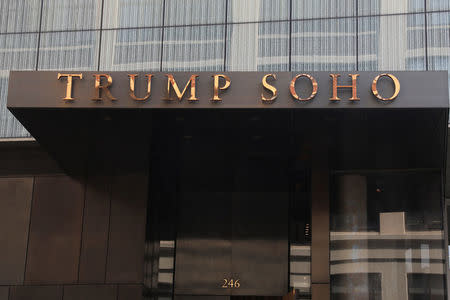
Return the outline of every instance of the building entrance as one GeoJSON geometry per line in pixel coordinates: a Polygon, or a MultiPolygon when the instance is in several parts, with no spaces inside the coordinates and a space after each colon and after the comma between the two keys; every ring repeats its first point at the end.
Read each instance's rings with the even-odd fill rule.
{"type": "Polygon", "coordinates": [[[20,239],[19,251],[7,252],[4,261],[14,261],[13,272],[3,271],[8,286],[17,273],[21,284],[7,289],[14,299],[23,291],[25,299],[38,288],[52,287],[41,296],[49,300],[52,293],[69,297],[78,293],[87,294],[99,283],[102,289],[113,289],[105,298],[176,300],[183,299],[230,300],[236,297],[288,297],[296,299],[366,299],[377,300],[446,299],[445,280],[448,262],[444,231],[443,203],[448,121],[447,74],[437,72],[359,72],[355,74],[316,72],[310,74],[242,72],[221,74],[209,73],[144,74],[83,72],[74,74],[47,72],[11,72],[8,90],[8,108],[59,164],[57,169],[48,168],[37,156],[32,159],[34,168],[19,165],[30,152],[14,154],[18,163],[4,163],[7,176],[21,175],[22,181],[4,181],[2,194],[13,195],[1,208],[9,214],[18,189],[26,183],[27,205],[8,225],[29,214],[18,233],[9,236],[20,239]]]}
{"type": "Polygon", "coordinates": [[[289,114],[283,112],[276,114],[253,113],[245,112],[229,114],[223,112],[204,119],[195,114],[180,116],[175,120],[180,128],[175,128],[170,140],[166,136],[156,137],[153,145],[152,176],[160,176],[163,180],[150,187],[160,203],[170,204],[172,212],[176,211],[170,239],[174,244],[174,259],[173,293],[178,296],[184,295],[249,296],[285,296],[290,290],[290,255],[295,256],[299,261],[294,264],[303,266],[295,272],[303,282],[305,295],[309,294],[311,225],[309,188],[310,169],[307,151],[302,144],[291,139],[289,114]],[[171,149],[169,153],[161,154],[163,149],[171,149]],[[204,121],[209,124],[209,129],[205,130],[204,121]]]}
{"type": "Polygon", "coordinates": [[[179,114],[161,114],[154,119],[162,130],[153,131],[151,147],[149,209],[147,231],[147,290],[149,297],[172,297],[176,299],[325,299],[349,299],[351,294],[363,299],[410,299],[414,297],[432,297],[444,300],[444,271],[445,263],[441,203],[441,178],[439,159],[443,142],[427,134],[436,129],[430,114],[384,112],[332,113],[295,113],[291,111],[196,112],[179,114]],[[413,131],[393,126],[400,117],[409,120],[420,120],[421,127],[413,131]],[[424,282],[436,288],[420,290],[420,282],[424,282]],[[391,287],[393,282],[402,289],[391,287]]]}

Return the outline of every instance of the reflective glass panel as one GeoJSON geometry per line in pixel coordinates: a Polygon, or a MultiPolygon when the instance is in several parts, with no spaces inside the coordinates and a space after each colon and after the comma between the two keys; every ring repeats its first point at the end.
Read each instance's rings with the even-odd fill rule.
{"type": "Polygon", "coordinates": [[[163,0],[109,0],[104,2],[103,23],[103,28],[120,28],[139,27],[162,26],[163,0]]]}
{"type": "Polygon", "coordinates": [[[450,8],[450,1],[446,0],[426,0],[427,2],[427,11],[447,10],[449,10],[450,8]]]}
{"type": "Polygon", "coordinates": [[[204,24],[225,23],[225,0],[166,0],[165,5],[165,10],[164,25],[177,25],[200,24],[204,24]]]}
{"type": "Polygon", "coordinates": [[[332,0],[292,0],[292,16],[293,20],[298,19],[325,18],[331,17],[354,16],[356,15],[356,0],[338,0],[340,1],[332,0]]]}
{"type": "Polygon", "coordinates": [[[427,14],[427,37],[428,70],[444,70],[449,72],[449,90],[450,88],[450,11],[445,13],[433,13],[427,14]]]}
{"type": "MultiPolygon", "coordinates": [[[[388,0],[358,0],[358,16],[367,15],[390,14],[406,13],[415,12],[424,12],[424,0],[394,0],[396,1],[388,0]]],[[[430,1],[436,1],[432,0],[430,1]]]]}
{"type": "Polygon", "coordinates": [[[39,24],[41,4],[41,0],[2,0],[0,3],[0,33],[9,32],[37,32],[39,29],[39,24]]]}
{"type": "Polygon", "coordinates": [[[204,26],[182,27],[174,27],[166,28],[164,32],[163,57],[163,70],[190,71],[196,70],[203,71],[223,70],[224,58],[224,26],[220,25],[216,26],[204,26]]]}
{"type": "Polygon", "coordinates": [[[436,299],[445,299],[445,283],[443,275],[433,274],[416,274],[408,274],[407,278],[408,282],[408,300],[436,299]]]}
{"type": "Polygon", "coordinates": [[[358,46],[358,64],[359,70],[425,70],[425,17],[421,14],[414,14],[412,15],[386,16],[376,17],[365,17],[359,19],[358,46]]]}
{"type": "Polygon", "coordinates": [[[442,213],[440,203],[440,173],[376,173],[374,174],[352,174],[336,176],[334,182],[336,196],[331,205],[331,230],[330,234],[331,244],[331,274],[335,276],[354,276],[354,281],[348,278],[333,290],[333,295],[341,294],[341,289],[347,291],[348,295],[359,293],[367,299],[444,299],[444,275],[445,259],[443,247],[442,213]],[[417,280],[420,284],[411,285],[410,275],[417,280]],[[432,295],[438,298],[422,297],[432,295]]]}
{"type": "Polygon", "coordinates": [[[98,63],[99,35],[99,31],[76,31],[74,32],[66,32],[42,33],[39,52],[39,63],[38,68],[41,70],[96,70],[98,63]]]}
{"type": "Polygon", "coordinates": [[[103,31],[101,52],[100,69],[105,70],[123,70],[127,71],[142,70],[160,70],[161,32],[161,28],[153,28],[149,29],[134,29],[112,30],[107,30],[103,31]]]}
{"type": "Polygon", "coordinates": [[[42,31],[89,29],[99,29],[101,21],[101,12],[102,0],[43,0],[42,31]]]}
{"type": "Polygon", "coordinates": [[[289,0],[248,0],[244,1],[238,0],[228,0],[228,23],[239,22],[251,22],[262,21],[285,20],[289,20],[289,12],[290,4],[289,0]]]}
{"type": "Polygon", "coordinates": [[[28,132],[27,132],[13,115],[7,110],[6,106],[8,91],[9,70],[34,70],[36,66],[36,56],[37,50],[38,34],[6,34],[4,35],[0,35],[0,138],[23,137],[29,136],[28,132]]]}
{"type": "Polygon", "coordinates": [[[429,299],[444,300],[445,290],[446,251],[442,202],[442,173],[445,145],[442,141],[447,133],[445,111],[420,110],[414,111],[371,110],[363,112],[348,113],[329,130],[336,134],[331,155],[333,162],[330,204],[330,267],[332,299],[429,299]]]}
{"type": "Polygon", "coordinates": [[[235,24],[227,26],[227,70],[232,71],[257,71],[261,70],[276,71],[289,71],[289,22],[270,22],[268,23],[235,24]]]}
{"type": "Polygon", "coordinates": [[[301,21],[294,21],[292,29],[292,71],[314,70],[318,71],[341,70],[352,70],[356,69],[356,20],[352,18],[347,18],[343,19],[329,19],[301,21]]]}

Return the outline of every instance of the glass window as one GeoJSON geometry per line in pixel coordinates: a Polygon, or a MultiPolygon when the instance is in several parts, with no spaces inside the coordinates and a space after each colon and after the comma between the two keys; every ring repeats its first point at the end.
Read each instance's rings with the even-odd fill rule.
{"type": "Polygon", "coordinates": [[[335,189],[338,198],[331,207],[334,213],[332,226],[333,230],[352,232],[358,231],[369,232],[379,232],[383,226],[383,213],[400,212],[404,215],[393,216],[401,218],[402,224],[394,224],[404,227],[405,231],[441,230],[442,225],[439,195],[439,176],[431,174],[384,174],[382,175],[352,175],[340,176],[336,178],[335,189]],[[423,201],[423,199],[436,199],[432,201],[423,201]]]}
{"type": "MultiPolygon", "coordinates": [[[[396,1],[388,0],[358,0],[358,15],[362,16],[363,15],[393,14],[403,13],[418,12],[424,12],[424,0],[394,0],[396,1]]],[[[436,1],[432,0],[430,1],[436,1]]]]}
{"type": "Polygon", "coordinates": [[[411,15],[366,17],[358,19],[359,24],[358,41],[358,64],[359,70],[369,71],[374,70],[425,70],[425,17],[421,14],[415,14],[411,15]]]}
{"type": "Polygon", "coordinates": [[[163,0],[109,0],[104,2],[103,23],[103,28],[120,28],[139,27],[162,26],[163,0]]]}
{"type": "Polygon", "coordinates": [[[43,0],[42,27],[42,31],[89,29],[100,29],[101,11],[102,0],[43,0]]]}
{"type": "Polygon", "coordinates": [[[107,70],[125,70],[127,71],[150,70],[160,71],[161,32],[161,28],[153,28],[149,29],[134,29],[112,30],[107,30],[103,31],[102,38],[100,69],[107,70]]]}
{"type": "Polygon", "coordinates": [[[166,28],[164,32],[163,57],[163,63],[162,67],[164,71],[212,71],[223,70],[224,58],[224,25],[217,25],[215,26],[174,27],[166,28]]]}
{"type": "Polygon", "coordinates": [[[296,299],[311,299],[311,240],[312,236],[311,219],[311,163],[309,160],[309,150],[305,147],[301,138],[298,135],[294,138],[295,142],[288,147],[291,149],[295,149],[296,155],[294,160],[290,162],[289,175],[290,173],[291,197],[289,211],[289,232],[290,254],[289,259],[290,269],[290,290],[294,291],[296,299]]]}
{"type": "Polygon", "coordinates": [[[408,285],[408,300],[437,299],[445,299],[445,285],[444,276],[441,274],[417,274],[413,273],[407,275],[408,285]]]}
{"type": "Polygon", "coordinates": [[[96,70],[98,63],[99,35],[99,31],[77,31],[75,32],[66,32],[42,33],[39,52],[39,70],[96,70]]]}
{"type": "MultiPolygon", "coordinates": [[[[448,241],[450,241],[450,221],[449,223],[450,217],[450,205],[447,204],[446,208],[447,212],[447,233],[448,241]]],[[[449,201],[446,198],[447,202],[449,201]]],[[[450,256],[450,253],[449,254],[450,256]]]]}
{"type": "Polygon", "coordinates": [[[228,0],[228,23],[239,22],[251,22],[264,21],[285,20],[289,20],[289,10],[290,4],[289,0],[248,0],[244,1],[240,0],[228,0]]]}
{"type": "MultiPolygon", "coordinates": [[[[360,280],[369,275],[369,288],[365,282],[360,288],[372,292],[364,299],[382,299],[374,297],[382,293],[384,299],[437,299],[444,300],[444,287],[443,289],[445,260],[443,244],[442,215],[440,193],[440,173],[398,173],[377,172],[369,174],[340,174],[334,178],[334,198],[331,202],[330,260],[331,264],[330,272],[332,276],[350,274],[360,280]],[[380,273],[381,282],[374,285],[377,289],[370,288],[370,272],[380,273]],[[411,274],[416,274],[421,278],[428,278],[431,273],[433,279],[428,281],[415,281],[411,286],[411,274]],[[412,293],[415,297],[411,298],[412,293]]],[[[338,289],[331,289],[334,296],[340,294],[339,289],[350,291],[359,289],[354,287],[361,285],[351,280],[347,280],[338,285],[338,289]]]]}
{"type": "MultiPolygon", "coordinates": [[[[446,112],[427,111],[423,110],[414,111],[370,110],[371,111],[342,113],[344,117],[335,121],[331,131],[336,135],[331,148],[330,209],[330,274],[346,276],[350,274],[363,279],[367,274],[376,273],[380,274],[380,290],[372,292],[381,294],[383,299],[412,299],[408,294],[410,274],[435,275],[441,283],[445,279],[446,259],[442,199],[442,173],[445,145],[442,140],[447,131],[443,124],[446,112]],[[441,127],[437,129],[435,120],[441,120],[441,127]]],[[[344,291],[356,290],[355,286],[365,286],[353,280],[341,280],[338,287],[344,291]]],[[[416,297],[413,299],[433,299],[444,300],[442,290],[430,292],[433,297],[416,297]]],[[[416,287],[433,289],[437,286],[431,281],[416,287]]],[[[357,299],[377,299],[375,295],[369,295],[357,299]]]]}
{"type": "Polygon", "coordinates": [[[206,24],[225,23],[225,0],[166,0],[165,5],[165,10],[164,25],[177,25],[200,24],[206,24]]]}
{"type": "Polygon", "coordinates": [[[289,71],[289,22],[270,22],[267,23],[235,24],[227,26],[227,70],[232,71],[258,71],[262,70],[275,71],[289,71]]]}
{"type": "Polygon", "coordinates": [[[16,118],[8,111],[6,106],[8,91],[9,70],[35,70],[36,64],[38,34],[5,34],[0,36],[0,138],[5,137],[26,137],[30,135],[22,126],[16,118]]]}
{"type": "Polygon", "coordinates": [[[292,70],[306,71],[307,70],[323,71],[336,70],[352,70],[356,69],[356,20],[352,18],[347,18],[343,19],[329,19],[301,21],[294,21],[292,29],[292,70]]]}
{"type": "Polygon", "coordinates": [[[0,3],[0,33],[9,32],[37,32],[39,29],[39,24],[41,4],[41,0],[2,0],[0,3]]]}
{"type": "Polygon", "coordinates": [[[331,275],[331,292],[333,300],[359,299],[378,300],[382,300],[381,285],[381,273],[368,273],[364,274],[358,273],[350,273],[348,274],[341,274],[331,275]]]}
{"type": "Polygon", "coordinates": [[[34,70],[36,66],[36,58],[38,34],[4,34],[0,35],[0,70],[34,70]]]}
{"type": "Polygon", "coordinates": [[[167,114],[164,119],[154,122],[154,126],[159,127],[163,130],[157,133],[152,136],[152,142],[150,160],[151,167],[149,172],[150,180],[147,210],[147,225],[145,246],[144,267],[144,299],[160,300],[167,299],[173,299],[173,293],[175,249],[175,244],[177,233],[178,216],[177,199],[178,195],[177,182],[177,168],[178,160],[174,158],[178,156],[177,138],[176,140],[177,132],[173,130],[165,131],[171,126],[166,126],[169,122],[170,117],[167,114]],[[169,139],[163,132],[171,136],[169,139]]]}
{"type": "Polygon", "coordinates": [[[429,70],[444,70],[449,72],[449,90],[450,88],[450,11],[445,13],[433,13],[427,14],[427,41],[428,66],[429,70]]]}
{"type": "Polygon", "coordinates": [[[427,6],[427,11],[447,10],[449,10],[450,8],[450,2],[447,0],[426,0],[427,6]]]}
{"type": "Polygon", "coordinates": [[[356,16],[356,0],[338,0],[340,1],[332,0],[292,0],[292,19],[328,18],[331,17],[356,16]]]}

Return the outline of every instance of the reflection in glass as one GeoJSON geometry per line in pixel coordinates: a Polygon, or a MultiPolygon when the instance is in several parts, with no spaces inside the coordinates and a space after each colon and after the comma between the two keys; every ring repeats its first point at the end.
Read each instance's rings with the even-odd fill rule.
{"type": "Polygon", "coordinates": [[[65,30],[96,29],[100,28],[102,0],[43,0],[42,25],[42,31],[65,30]]]}
{"type": "Polygon", "coordinates": [[[144,274],[144,299],[172,299],[174,271],[175,240],[146,240],[145,251],[144,274]]]}
{"type": "Polygon", "coordinates": [[[391,16],[371,17],[365,17],[358,20],[359,24],[358,41],[358,52],[359,70],[369,71],[374,70],[425,70],[425,19],[424,15],[418,14],[412,15],[391,16]]]}
{"type": "Polygon", "coordinates": [[[162,26],[162,14],[163,0],[109,0],[104,2],[103,23],[103,28],[120,28],[139,27],[162,26]]]}
{"type": "Polygon", "coordinates": [[[305,146],[302,146],[298,157],[293,163],[290,170],[290,178],[292,189],[292,194],[290,208],[289,238],[290,244],[290,255],[289,259],[290,267],[290,290],[295,291],[296,299],[311,299],[311,239],[312,235],[311,226],[311,169],[310,162],[305,159],[305,146]]]}
{"type": "Polygon", "coordinates": [[[39,52],[39,64],[38,69],[43,70],[96,70],[98,62],[99,35],[99,31],[80,31],[78,32],[66,32],[44,33],[41,34],[41,40],[39,52]]]}
{"type": "Polygon", "coordinates": [[[163,63],[162,68],[166,71],[212,71],[223,70],[224,56],[224,26],[219,25],[215,26],[174,27],[165,29],[164,35],[163,58],[163,63]]]}
{"type": "Polygon", "coordinates": [[[2,0],[0,3],[0,33],[9,32],[30,32],[35,31],[36,33],[39,29],[39,25],[41,2],[40,0],[2,0]]]}
{"type": "Polygon", "coordinates": [[[445,13],[433,13],[427,14],[427,25],[428,67],[429,70],[444,70],[449,72],[449,85],[450,83],[450,11],[445,13]]]}
{"type": "Polygon", "coordinates": [[[450,8],[450,2],[447,0],[426,0],[427,6],[427,11],[447,10],[449,10],[450,8]]]}
{"type": "Polygon", "coordinates": [[[9,70],[34,70],[36,65],[37,46],[38,34],[7,34],[5,35],[0,35],[0,138],[21,137],[25,137],[29,136],[28,132],[24,129],[17,119],[16,120],[6,107],[8,88],[9,70]]]}
{"type": "Polygon", "coordinates": [[[292,0],[292,18],[295,19],[327,18],[332,17],[340,17],[355,16],[356,4],[356,0],[342,0],[338,1],[334,0],[292,0]]]}
{"type": "MultiPolygon", "coordinates": [[[[167,133],[173,138],[161,138],[166,136],[159,131],[152,135],[152,142],[150,160],[150,168],[149,195],[147,207],[147,226],[145,244],[144,269],[144,295],[143,299],[154,300],[166,300],[173,299],[174,266],[175,252],[175,245],[177,221],[177,190],[176,169],[176,148],[173,143],[176,143],[175,134],[173,131],[167,133]]],[[[156,124],[165,124],[161,122],[156,124]]]]}
{"type": "Polygon", "coordinates": [[[177,25],[200,24],[204,24],[225,23],[225,0],[166,0],[165,5],[165,12],[164,25],[177,25]]]}
{"type": "Polygon", "coordinates": [[[331,202],[330,263],[330,272],[332,276],[332,295],[338,299],[348,299],[342,296],[356,289],[365,299],[431,299],[429,298],[411,298],[411,295],[432,295],[436,297],[432,299],[444,299],[444,275],[445,263],[442,216],[440,201],[440,173],[426,172],[376,172],[372,173],[339,174],[334,177],[334,198],[331,202]],[[411,285],[411,279],[427,278],[422,290],[421,285],[411,285]]]}
{"type": "Polygon", "coordinates": [[[352,70],[356,69],[356,20],[352,18],[344,19],[331,19],[321,20],[299,21],[293,22],[292,35],[292,70],[297,70],[301,71],[308,70],[322,71],[337,70],[352,70]]]}
{"type": "Polygon", "coordinates": [[[272,22],[270,23],[264,23],[240,24],[228,25],[227,42],[227,70],[232,71],[260,71],[264,70],[271,71],[289,71],[289,22],[272,22]]]}
{"type": "Polygon", "coordinates": [[[147,71],[155,70],[159,71],[160,67],[161,33],[161,28],[154,28],[150,29],[134,29],[112,30],[103,30],[102,41],[100,69],[109,70],[124,70],[128,71],[149,70],[147,71]]]}
{"type": "Polygon", "coordinates": [[[445,283],[442,275],[432,274],[416,274],[408,274],[407,278],[408,282],[408,300],[436,299],[445,299],[445,283]]]}
{"type": "MultiPolygon", "coordinates": [[[[419,12],[424,12],[424,0],[394,0],[396,1],[388,0],[358,0],[358,16],[367,15],[392,14],[404,13],[419,12]]],[[[434,1],[436,0],[429,0],[434,1]]]]}
{"type": "Polygon", "coordinates": [[[289,20],[289,10],[290,4],[289,0],[248,0],[244,1],[240,0],[228,0],[228,23],[239,22],[247,22],[266,21],[285,20],[289,20]]]}
{"type": "Polygon", "coordinates": [[[381,289],[381,273],[370,273],[366,274],[354,273],[340,274],[331,275],[331,288],[333,292],[332,297],[333,300],[361,299],[376,300],[382,300],[381,289]]]}

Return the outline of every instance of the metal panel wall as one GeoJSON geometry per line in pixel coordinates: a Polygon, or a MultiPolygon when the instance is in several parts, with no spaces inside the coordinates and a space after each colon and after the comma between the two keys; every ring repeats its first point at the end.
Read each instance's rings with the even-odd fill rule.
{"type": "Polygon", "coordinates": [[[73,285],[75,286],[64,286],[64,300],[117,300],[117,286],[111,285],[87,285],[79,286],[73,285]]]}
{"type": "Polygon", "coordinates": [[[10,288],[10,293],[9,300],[63,300],[63,286],[53,286],[16,286],[10,288]]]}
{"type": "Polygon", "coordinates": [[[84,197],[84,184],[67,176],[40,176],[36,177],[33,197],[32,214],[25,279],[25,283],[76,283],[78,276],[78,266],[84,197]]]}
{"type": "Polygon", "coordinates": [[[0,219],[2,223],[0,227],[0,245],[4,245],[0,249],[0,285],[19,284],[23,283],[28,237],[28,231],[30,218],[31,202],[33,187],[33,177],[28,177],[24,178],[0,178],[0,219]]]}
{"type": "MultiPolygon", "coordinates": [[[[3,221],[0,231],[0,239],[5,247],[0,247],[0,300],[29,299],[61,300],[64,292],[64,299],[116,299],[119,292],[121,296],[117,299],[141,299],[144,239],[147,194],[146,157],[146,147],[130,144],[130,152],[118,147],[112,152],[109,143],[117,137],[112,134],[101,141],[97,135],[86,142],[91,144],[90,149],[95,149],[86,164],[88,172],[78,172],[79,176],[69,175],[70,171],[62,171],[43,149],[35,143],[19,143],[3,144],[0,150],[1,177],[0,182],[0,216],[3,221]],[[143,149],[139,154],[129,155],[136,148],[143,149]],[[120,282],[137,284],[132,286],[120,284],[120,282]],[[122,158],[117,158],[120,153],[127,154],[122,158]],[[112,284],[106,283],[107,275],[112,284]]],[[[134,142],[139,143],[135,137],[130,137],[134,142]]]]}

